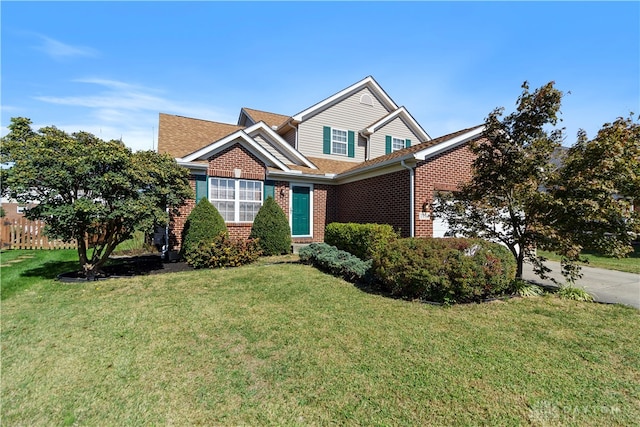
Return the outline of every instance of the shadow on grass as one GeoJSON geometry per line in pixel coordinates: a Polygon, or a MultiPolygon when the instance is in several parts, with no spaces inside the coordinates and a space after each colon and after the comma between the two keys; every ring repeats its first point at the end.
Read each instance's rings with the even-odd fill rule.
{"type": "Polygon", "coordinates": [[[78,261],[50,261],[44,263],[36,268],[28,269],[22,272],[19,276],[26,277],[30,277],[42,279],[55,279],[60,274],[65,272],[79,270],[80,266],[78,261]]]}

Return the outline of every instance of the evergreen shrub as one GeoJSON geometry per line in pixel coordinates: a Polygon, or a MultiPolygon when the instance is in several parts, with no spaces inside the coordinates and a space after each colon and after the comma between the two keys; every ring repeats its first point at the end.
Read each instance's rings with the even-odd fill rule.
{"type": "Polygon", "coordinates": [[[299,253],[300,261],[304,263],[312,265],[319,269],[336,276],[341,277],[350,282],[365,282],[370,281],[372,260],[364,261],[346,251],[339,250],[335,246],[331,246],[325,243],[313,243],[300,249],[299,253]]]}
{"type": "Polygon", "coordinates": [[[291,232],[288,220],[286,215],[282,209],[270,195],[264,203],[256,215],[249,238],[258,239],[260,247],[265,256],[285,254],[291,252],[291,232]]]}
{"type": "Polygon", "coordinates": [[[504,246],[478,239],[450,238],[406,238],[390,242],[379,250],[373,258],[373,274],[383,290],[397,296],[438,302],[455,303],[472,302],[507,294],[515,277],[516,265],[513,256],[504,246]]]}
{"type": "Polygon", "coordinates": [[[375,224],[371,223],[367,224],[351,223],[329,223],[325,229],[325,243],[335,246],[339,249],[346,251],[364,260],[372,259],[376,251],[382,246],[389,242],[399,238],[398,234],[394,231],[393,227],[387,224],[375,224]]]}
{"type": "Polygon", "coordinates": [[[215,207],[204,196],[196,205],[187,218],[182,234],[182,242],[181,253],[182,257],[186,258],[202,244],[211,244],[219,234],[227,231],[226,225],[223,218],[215,207]]]}

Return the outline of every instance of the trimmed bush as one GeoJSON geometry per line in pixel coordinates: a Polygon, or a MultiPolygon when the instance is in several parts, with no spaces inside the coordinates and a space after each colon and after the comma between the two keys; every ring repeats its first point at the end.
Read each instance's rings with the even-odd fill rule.
{"type": "Polygon", "coordinates": [[[395,240],[399,237],[391,225],[383,224],[369,224],[347,223],[329,223],[325,229],[325,243],[335,246],[339,249],[346,251],[364,260],[372,259],[376,251],[382,246],[388,242],[395,240]]]}
{"type": "Polygon", "coordinates": [[[257,241],[252,239],[246,240],[231,240],[226,232],[220,232],[210,243],[202,243],[192,250],[185,256],[187,263],[195,268],[209,268],[236,267],[254,262],[260,256],[261,251],[257,241]]]}
{"type": "Polygon", "coordinates": [[[397,296],[447,303],[480,301],[487,298],[503,295],[508,291],[515,276],[516,264],[510,252],[503,246],[478,239],[451,238],[447,239],[419,238],[407,238],[390,242],[379,250],[373,260],[373,271],[383,290],[397,296]]]}
{"type": "Polygon", "coordinates": [[[313,243],[300,249],[299,253],[300,261],[304,263],[313,265],[317,268],[336,276],[341,277],[350,282],[357,282],[370,281],[371,273],[372,260],[364,261],[349,253],[338,249],[325,243],[313,243]]]}
{"type": "Polygon", "coordinates": [[[258,239],[264,256],[285,254],[291,252],[291,232],[288,220],[286,215],[282,209],[270,195],[264,203],[256,215],[251,229],[250,238],[258,239]]]}
{"type": "Polygon", "coordinates": [[[219,234],[227,231],[226,225],[223,218],[215,207],[204,197],[198,201],[198,202],[187,218],[182,234],[182,242],[181,255],[186,258],[188,256],[201,245],[212,243],[219,234]]]}

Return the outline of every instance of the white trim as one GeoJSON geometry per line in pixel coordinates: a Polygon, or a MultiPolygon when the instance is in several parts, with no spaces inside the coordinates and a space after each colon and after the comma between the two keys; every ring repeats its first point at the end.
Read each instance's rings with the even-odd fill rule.
{"type": "Polygon", "coordinates": [[[406,139],[400,138],[398,138],[392,135],[390,135],[391,139],[391,152],[398,151],[402,149],[406,148],[406,139]],[[399,148],[394,148],[394,142],[396,141],[401,141],[401,147],[399,148]]]}
{"type": "Polygon", "coordinates": [[[207,170],[208,168],[208,163],[204,163],[186,162],[179,158],[176,158],[176,163],[181,166],[185,167],[191,170],[202,170],[200,169],[207,170]]]}
{"type": "MultiPolygon", "coordinates": [[[[349,132],[348,130],[331,127],[330,126],[331,134],[331,147],[330,154],[333,155],[348,157],[349,151],[349,132]],[[334,135],[334,131],[344,132],[345,133],[346,141],[344,142],[345,148],[345,153],[340,153],[334,152],[334,135]]],[[[335,142],[339,144],[343,144],[343,142],[341,141],[335,141],[335,142]]]]}
{"type": "Polygon", "coordinates": [[[264,181],[260,180],[256,180],[222,177],[208,177],[207,182],[207,198],[213,205],[216,200],[211,197],[211,191],[213,187],[210,182],[215,179],[218,180],[233,181],[234,185],[234,199],[217,199],[222,202],[234,202],[234,219],[230,221],[225,220],[225,223],[232,223],[249,224],[254,222],[252,221],[240,221],[240,203],[245,202],[251,202],[262,206],[264,201],[264,181]],[[256,183],[260,184],[260,189],[261,197],[259,201],[249,201],[240,199],[240,182],[242,181],[256,183]]]}
{"type": "Polygon", "coordinates": [[[313,238],[314,224],[314,183],[307,183],[297,182],[291,181],[293,182],[289,182],[289,225],[292,233],[292,237],[299,238],[313,238]],[[309,187],[309,228],[310,234],[306,235],[294,235],[293,232],[293,187],[309,187]]]}
{"type": "Polygon", "coordinates": [[[314,105],[293,116],[292,115],[293,120],[299,123],[311,116],[316,114],[344,99],[356,92],[366,87],[370,89],[380,99],[387,110],[396,110],[398,107],[396,103],[391,99],[371,76],[369,76],[358,82],[314,105]]]}
{"type": "MultiPolygon", "coordinates": [[[[259,130],[263,130],[270,136],[274,143],[279,144],[275,149],[282,148],[300,162],[312,169],[317,169],[317,167],[303,155],[295,149],[263,121],[261,121],[243,130],[250,136],[254,136],[251,134],[259,130]]],[[[284,151],[279,149],[278,151],[282,152],[284,151]]],[[[286,157],[290,157],[283,153],[286,157]]]]}
{"type": "Polygon", "coordinates": [[[413,117],[404,106],[403,106],[398,109],[385,116],[370,126],[360,132],[362,135],[370,135],[374,133],[379,129],[399,117],[405,121],[408,126],[416,135],[420,143],[431,140],[432,139],[413,117]]]}
{"type": "Polygon", "coordinates": [[[266,160],[269,164],[280,168],[289,172],[289,168],[283,163],[263,148],[260,144],[255,141],[243,130],[239,130],[231,134],[178,160],[181,162],[190,162],[196,160],[206,160],[216,153],[235,143],[238,139],[247,144],[242,144],[251,152],[262,160],[266,160]]]}
{"type": "Polygon", "coordinates": [[[441,143],[424,149],[415,153],[415,157],[420,160],[425,160],[430,157],[432,157],[450,149],[454,148],[467,142],[471,139],[475,138],[484,132],[484,126],[480,126],[463,134],[441,143]]]}

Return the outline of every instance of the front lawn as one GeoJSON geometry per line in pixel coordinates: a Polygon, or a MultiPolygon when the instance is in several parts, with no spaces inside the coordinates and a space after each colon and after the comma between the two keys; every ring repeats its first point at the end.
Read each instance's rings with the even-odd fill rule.
{"type": "MultiPolygon", "coordinates": [[[[2,350],[1,413],[3,425],[405,425],[634,425],[640,417],[640,311],[628,307],[574,302],[548,297],[446,307],[396,300],[366,293],[342,280],[324,274],[311,267],[290,262],[271,264],[263,262],[235,269],[207,270],[75,284],[57,283],[36,266],[21,273],[40,279],[2,300],[2,350]]],[[[3,279],[14,266],[1,268],[3,279]]]]}

